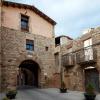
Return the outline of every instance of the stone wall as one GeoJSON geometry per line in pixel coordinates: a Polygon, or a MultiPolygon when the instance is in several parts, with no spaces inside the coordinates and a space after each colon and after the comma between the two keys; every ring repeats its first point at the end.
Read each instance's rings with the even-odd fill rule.
{"type": "MultiPolygon", "coordinates": [[[[0,92],[1,90],[1,41],[0,43],[0,92]]],[[[1,26],[0,28],[0,42],[1,40],[1,26]]]]}
{"type": "MultiPolygon", "coordinates": [[[[62,46],[61,51],[62,51],[62,55],[64,55],[69,53],[70,54],[69,50],[72,49],[71,53],[73,53],[75,55],[80,49],[84,48],[84,41],[90,38],[92,38],[93,44],[93,48],[96,49],[97,53],[97,58],[96,63],[91,64],[92,67],[93,65],[99,72],[100,74],[100,27],[97,28],[93,29],[88,33],[83,35],[79,38],[75,40],[73,40],[68,44],[64,46],[62,46]]],[[[64,80],[66,84],[67,87],[71,90],[76,90],[83,91],[85,90],[85,86],[84,82],[85,80],[84,73],[84,69],[85,67],[89,67],[90,65],[89,63],[88,65],[88,63],[84,65],[85,66],[76,63],[76,59],[75,61],[74,66],[68,66],[64,67],[64,80]]]]}
{"type": "MultiPolygon", "coordinates": [[[[0,43],[0,92],[1,90],[1,41],[0,43]]],[[[0,1],[0,42],[1,40],[1,0],[0,1]]]]}
{"type": "Polygon", "coordinates": [[[0,28],[1,26],[1,7],[2,5],[1,0],[0,1],[0,28]]]}
{"type": "Polygon", "coordinates": [[[54,76],[53,75],[55,66],[54,52],[55,44],[55,39],[53,38],[49,38],[33,34],[29,33],[22,32],[15,30],[4,27],[2,27],[2,46],[1,44],[2,50],[2,81],[3,79],[2,84],[3,89],[5,87],[14,89],[16,88],[17,80],[17,73],[19,66],[20,65],[22,61],[30,59],[37,62],[39,65],[41,69],[41,77],[40,84],[43,88],[44,85],[46,85],[46,81],[44,77],[44,73],[47,73],[47,76],[49,79],[54,76]],[[34,51],[27,51],[26,48],[26,39],[34,40],[34,51]],[[46,47],[48,47],[48,49],[46,52],[46,47]]]}
{"type": "Polygon", "coordinates": [[[54,73],[52,77],[53,78],[47,78],[46,81],[47,79],[45,87],[48,88],[48,87],[51,88],[60,88],[61,84],[60,78],[60,74],[58,73],[54,73]]]}

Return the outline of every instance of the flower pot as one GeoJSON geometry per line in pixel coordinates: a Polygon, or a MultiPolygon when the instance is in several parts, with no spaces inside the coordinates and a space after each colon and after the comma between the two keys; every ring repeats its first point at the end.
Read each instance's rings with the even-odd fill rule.
{"type": "Polygon", "coordinates": [[[96,95],[94,94],[92,94],[84,93],[85,99],[88,100],[95,100],[96,95]]]}
{"type": "Polygon", "coordinates": [[[16,95],[17,94],[6,94],[7,98],[10,99],[15,99],[16,95]]]}
{"type": "Polygon", "coordinates": [[[67,88],[60,88],[60,93],[66,93],[67,92],[67,88]]]}
{"type": "Polygon", "coordinates": [[[6,97],[9,99],[15,99],[17,92],[18,91],[9,91],[6,93],[6,97]]]}

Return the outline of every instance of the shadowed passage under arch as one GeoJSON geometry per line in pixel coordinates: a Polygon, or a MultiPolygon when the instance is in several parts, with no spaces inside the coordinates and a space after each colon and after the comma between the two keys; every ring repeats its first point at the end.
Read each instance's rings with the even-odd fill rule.
{"type": "Polygon", "coordinates": [[[39,66],[38,63],[32,60],[26,60],[22,62],[19,67],[18,81],[18,87],[29,86],[35,87],[39,87],[40,77],[40,75],[41,71],[39,66]]]}

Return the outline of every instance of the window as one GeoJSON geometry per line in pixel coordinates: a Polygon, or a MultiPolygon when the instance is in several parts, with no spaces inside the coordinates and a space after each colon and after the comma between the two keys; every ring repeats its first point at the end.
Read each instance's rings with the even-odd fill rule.
{"type": "Polygon", "coordinates": [[[21,15],[21,30],[28,31],[29,31],[29,26],[28,28],[29,21],[29,17],[24,15],[21,15]]]}
{"type": "Polygon", "coordinates": [[[84,47],[87,47],[92,45],[92,38],[85,40],[84,43],[84,47]]]}
{"type": "Polygon", "coordinates": [[[26,43],[26,50],[28,50],[33,51],[34,49],[34,41],[32,40],[28,40],[27,38],[26,43]]]}
{"type": "Polygon", "coordinates": [[[45,50],[48,51],[48,47],[46,45],[45,50]]]}

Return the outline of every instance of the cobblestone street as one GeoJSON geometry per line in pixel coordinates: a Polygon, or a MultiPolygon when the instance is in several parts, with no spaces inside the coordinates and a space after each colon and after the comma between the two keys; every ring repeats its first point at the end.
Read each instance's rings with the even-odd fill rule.
{"type": "MultiPolygon", "coordinates": [[[[49,89],[27,89],[18,91],[18,92],[17,96],[15,100],[84,100],[84,96],[82,92],[72,91],[68,91],[68,93],[59,93],[59,89],[55,89],[51,88],[49,89]]],[[[97,95],[96,100],[100,100],[100,95],[97,95]]],[[[3,98],[4,96],[5,95],[1,95],[1,98],[3,98]]],[[[0,99],[1,100],[3,99],[0,99]]]]}

